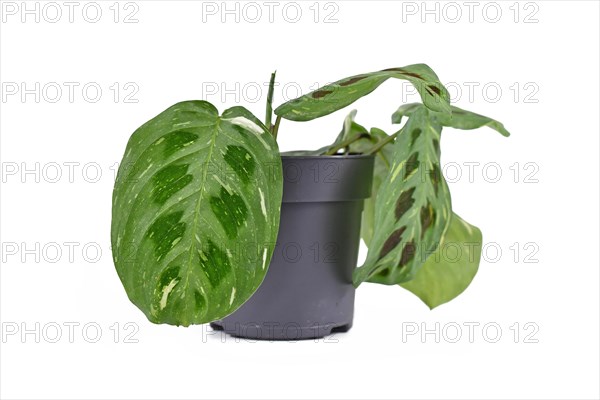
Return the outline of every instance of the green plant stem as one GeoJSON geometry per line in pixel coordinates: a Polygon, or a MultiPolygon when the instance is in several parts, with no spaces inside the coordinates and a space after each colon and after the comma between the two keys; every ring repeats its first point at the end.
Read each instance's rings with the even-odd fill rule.
{"type": "Polygon", "coordinates": [[[275,123],[272,127],[272,134],[275,140],[277,139],[277,136],[281,119],[281,116],[277,116],[275,123]]]}
{"type": "Polygon", "coordinates": [[[337,144],[337,145],[330,148],[323,154],[326,155],[334,155],[338,151],[343,148],[347,147],[351,144],[360,139],[365,137],[369,137],[369,135],[364,133],[359,133],[355,135],[337,144]]]}
{"type": "Polygon", "coordinates": [[[272,109],[272,105],[274,89],[275,78],[276,76],[276,71],[274,71],[271,75],[268,92],[266,108],[265,125],[268,129],[271,129],[272,113],[273,115],[272,109]]]}
{"type": "Polygon", "coordinates": [[[394,140],[402,130],[400,130],[395,133],[378,142],[377,144],[368,151],[363,154],[365,154],[372,155],[370,154],[375,154],[380,151],[383,147],[394,140]]]}
{"type": "Polygon", "coordinates": [[[380,156],[386,167],[387,168],[389,169],[390,167],[390,163],[388,159],[385,156],[383,152],[378,152],[377,154],[380,156]]]}

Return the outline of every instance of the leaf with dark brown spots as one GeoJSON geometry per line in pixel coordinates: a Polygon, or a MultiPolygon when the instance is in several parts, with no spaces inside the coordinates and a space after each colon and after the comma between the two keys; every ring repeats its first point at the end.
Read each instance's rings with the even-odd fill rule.
{"type": "Polygon", "coordinates": [[[391,146],[389,169],[379,170],[376,182],[381,182],[380,186],[372,188],[376,192],[374,216],[366,219],[367,224],[371,224],[373,233],[368,244],[369,250],[365,263],[355,271],[353,278],[355,285],[363,281],[390,284],[397,284],[411,280],[425,261],[415,255],[416,248],[424,255],[432,254],[439,245],[443,233],[448,223],[448,217],[451,213],[451,201],[448,187],[439,170],[440,154],[434,143],[439,142],[441,127],[433,122],[428,110],[423,106],[403,110],[411,113],[408,120],[391,146]],[[404,227],[401,238],[391,234],[404,227]],[[389,274],[383,275],[378,272],[389,267],[389,274]]]}
{"type": "MultiPolygon", "coordinates": [[[[375,173],[376,177],[373,190],[376,195],[375,205],[364,209],[372,215],[363,219],[364,230],[373,232],[366,243],[369,249],[365,263],[354,271],[353,280],[355,287],[364,281],[387,284],[399,284],[416,294],[432,308],[455,297],[468,285],[476,271],[480,256],[481,234],[476,227],[471,226],[452,213],[451,201],[448,186],[440,170],[440,136],[442,125],[460,129],[473,129],[483,126],[488,126],[506,136],[510,135],[501,123],[486,117],[453,107],[451,116],[431,111],[422,104],[414,103],[401,106],[392,116],[392,123],[402,123],[404,118],[409,118],[391,147],[388,168],[375,173]],[[403,246],[397,244],[382,260],[379,256],[381,246],[398,227],[407,227],[402,236],[403,246]],[[466,255],[456,263],[444,261],[448,249],[440,249],[440,243],[457,243],[466,255]],[[406,179],[397,179],[411,157],[417,152],[422,173],[414,174],[406,179]],[[410,195],[411,204],[408,208],[405,202],[408,198],[404,193],[408,188],[416,188],[410,195]],[[464,244],[470,241],[480,245],[478,250],[464,244]],[[390,206],[394,204],[396,218],[391,218],[390,206]],[[421,130],[419,135],[413,134],[417,128],[421,130]]],[[[428,86],[427,90],[435,94],[434,88],[428,86]]]]}
{"type": "Polygon", "coordinates": [[[384,257],[396,247],[401,241],[403,232],[406,230],[406,227],[402,227],[392,232],[392,233],[385,242],[380,252],[379,257],[380,259],[384,257]]]}
{"type": "Polygon", "coordinates": [[[419,162],[418,157],[419,153],[415,151],[409,158],[406,162],[405,167],[405,171],[403,179],[405,181],[412,176],[413,173],[417,170],[419,166],[419,162]]]}
{"type": "Polygon", "coordinates": [[[412,197],[414,193],[416,188],[414,187],[402,192],[398,199],[396,203],[395,212],[396,222],[411,208],[414,203],[414,199],[412,197]]]}
{"type": "Polygon", "coordinates": [[[420,135],[422,131],[420,128],[416,128],[411,131],[411,140],[409,146],[412,147],[414,146],[416,141],[420,135]]]}
{"type": "Polygon", "coordinates": [[[441,91],[437,86],[433,85],[430,85],[428,86],[435,94],[440,95],[441,95],[441,91]]]}
{"type": "Polygon", "coordinates": [[[413,240],[409,241],[411,242],[406,243],[402,251],[401,258],[399,263],[399,267],[403,267],[407,265],[408,262],[412,260],[415,256],[416,252],[416,248],[415,244],[413,240]]]}
{"type": "Polygon", "coordinates": [[[312,93],[312,96],[314,99],[318,99],[326,96],[329,94],[333,93],[333,91],[325,90],[320,90],[312,93]]]}
{"type": "Polygon", "coordinates": [[[429,175],[434,188],[435,195],[437,196],[439,192],[440,181],[442,180],[442,176],[440,168],[438,164],[437,163],[433,163],[432,165],[432,169],[429,171],[429,175]]]}
{"type": "Polygon", "coordinates": [[[349,86],[366,78],[366,76],[357,76],[347,80],[349,81],[342,82],[338,85],[345,87],[345,86],[349,86]]]}
{"type": "Polygon", "coordinates": [[[404,70],[401,68],[396,67],[394,68],[389,68],[381,70],[383,72],[399,72],[404,73],[404,70]]]}
{"type": "Polygon", "coordinates": [[[400,68],[392,68],[351,76],[326,85],[315,91],[289,101],[276,108],[275,114],[285,119],[297,121],[307,121],[324,116],[348,106],[357,100],[369,94],[386,81],[391,78],[409,81],[415,88],[421,97],[424,105],[432,110],[446,113],[450,111],[449,94],[433,70],[425,64],[415,64],[400,68]],[[437,92],[432,91],[431,87],[436,87],[437,92]]]}
{"type": "Polygon", "coordinates": [[[422,80],[425,79],[421,76],[415,73],[405,72],[403,72],[403,74],[409,76],[417,78],[422,80]]]}
{"type": "Polygon", "coordinates": [[[435,217],[435,212],[432,207],[430,203],[428,203],[427,206],[421,208],[420,212],[421,232],[421,238],[423,238],[428,228],[433,224],[435,217]]]}

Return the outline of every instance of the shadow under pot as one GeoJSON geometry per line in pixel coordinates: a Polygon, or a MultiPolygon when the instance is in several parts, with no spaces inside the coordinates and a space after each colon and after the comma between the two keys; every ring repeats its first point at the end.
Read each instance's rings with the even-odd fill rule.
{"type": "Polygon", "coordinates": [[[238,337],[269,340],[292,340],[318,338],[337,332],[346,332],[351,328],[353,319],[355,290],[352,284],[352,273],[356,266],[359,246],[361,218],[364,200],[370,196],[372,180],[374,157],[362,155],[324,156],[283,156],[282,161],[284,182],[280,224],[277,242],[265,279],[250,299],[234,312],[221,320],[210,323],[211,327],[238,337]]]}

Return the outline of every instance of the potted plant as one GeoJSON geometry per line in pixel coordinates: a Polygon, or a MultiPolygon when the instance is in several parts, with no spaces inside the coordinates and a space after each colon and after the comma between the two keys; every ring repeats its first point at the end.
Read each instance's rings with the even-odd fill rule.
{"type": "Polygon", "coordinates": [[[271,78],[264,123],[243,107],[232,107],[221,114],[207,101],[187,101],[176,104],[138,128],[130,138],[117,175],[113,194],[111,237],[114,265],[130,299],[152,322],[186,326],[211,322],[213,327],[235,335],[263,339],[296,339],[321,337],[333,331],[347,331],[352,324],[355,287],[364,282],[398,285],[418,295],[431,309],[459,295],[470,283],[478,268],[481,249],[481,232],[452,212],[450,193],[440,169],[440,136],[443,126],[469,130],[488,125],[505,136],[510,135],[500,122],[450,105],[448,91],[428,65],[418,64],[348,77],[285,103],[272,112],[275,73],[271,78]],[[330,114],[367,95],[389,78],[403,79],[415,86],[423,103],[401,105],[391,118],[394,123],[406,122],[390,136],[379,128],[367,129],[355,122],[355,110],[345,118],[342,130],[332,144],[321,149],[280,154],[276,140],[281,120],[307,121],[330,114]],[[360,235],[369,248],[365,264],[355,269],[360,235]],[[450,245],[455,249],[451,258],[440,251],[450,245]]]}

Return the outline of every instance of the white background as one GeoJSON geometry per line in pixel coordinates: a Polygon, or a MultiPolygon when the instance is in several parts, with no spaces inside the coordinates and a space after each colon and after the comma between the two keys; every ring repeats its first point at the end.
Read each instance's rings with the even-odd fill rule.
{"type": "MultiPolygon", "coordinates": [[[[599,124],[599,3],[558,1],[475,3],[470,17],[467,3],[370,1],[298,2],[298,7],[277,3],[270,23],[267,4],[257,2],[263,18],[255,23],[256,9],[237,4],[239,12],[221,21],[222,3],[164,1],[98,2],[103,14],[95,24],[95,8],[79,2],[70,23],[67,5],[57,2],[63,18],[54,23],[56,7],[38,3],[39,23],[31,13],[22,23],[22,4],[4,1],[0,43],[2,192],[1,197],[1,315],[2,327],[0,393],[3,398],[286,398],[290,397],[381,398],[599,398],[599,267],[598,248],[599,124]],[[206,326],[183,328],[153,325],[129,302],[112,265],[109,244],[110,206],[115,164],[120,161],[128,137],[138,126],[177,101],[203,98],[223,109],[241,103],[263,118],[268,76],[275,69],[279,70],[275,104],[282,102],[284,84],[289,98],[345,76],[420,62],[428,63],[448,86],[458,106],[498,118],[513,134],[508,139],[487,128],[470,132],[446,130],[442,142],[443,164],[461,168],[461,177],[450,182],[455,212],[482,230],[489,250],[472,285],[457,299],[432,311],[411,294],[397,287],[364,284],[357,293],[354,327],[351,332],[316,341],[251,343],[212,333],[206,326]],[[471,180],[465,163],[478,162],[471,180]],[[440,335],[421,335],[423,329],[435,330],[438,322],[440,335]],[[34,92],[21,98],[21,82],[34,92]],[[76,82],[71,103],[67,83],[76,82]],[[478,324],[470,341],[468,323],[478,324]],[[54,103],[57,85],[62,88],[62,97],[54,103]],[[94,86],[103,90],[94,104],[94,86]],[[463,335],[452,344],[458,325],[463,335]],[[133,11],[134,24],[122,21],[133,11]],[[83,86],[91,83],[87,99],[82,92],[83,86]],[[70,340],[67,323],[76,323],[70,340]],[[94,344],[95,327],[103,334],[94,344]],[[303,14],[293,23],[297,7],[303,14]],[[53,343],[59,326],[62,336],[53,343]]],[[[418,101],[400,81],[388,82],[370,96],[327,118],[309,123],[282,122],[279,143],[283,150],[320,147],[334,139],[348,110],[357,107],[359,123],[391,130],[390,115],[403,101],[418,101]]],[[[456,168],[445,173],[455,179],[456,168]]]]}

